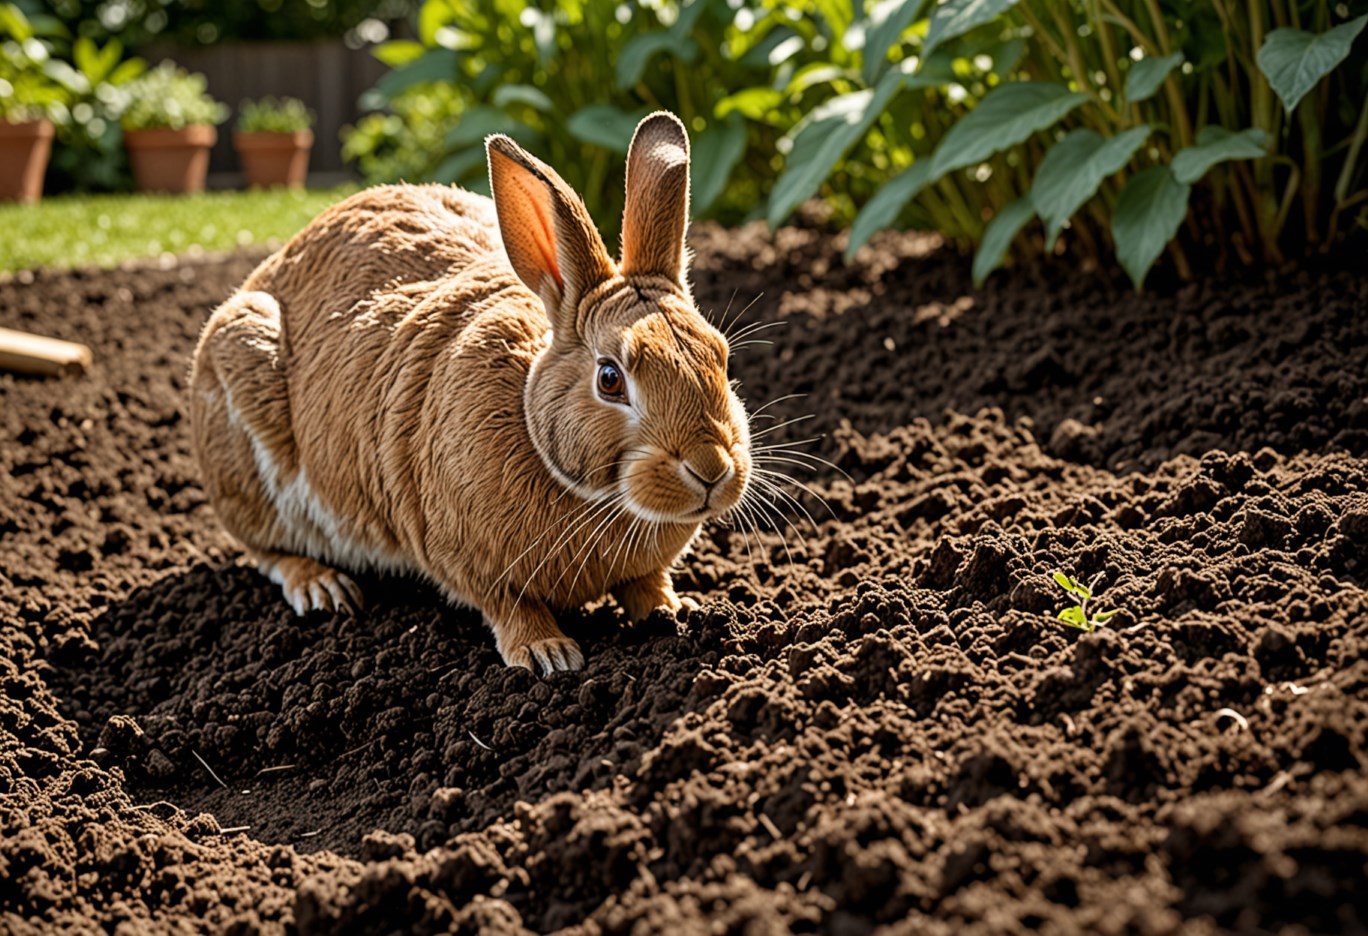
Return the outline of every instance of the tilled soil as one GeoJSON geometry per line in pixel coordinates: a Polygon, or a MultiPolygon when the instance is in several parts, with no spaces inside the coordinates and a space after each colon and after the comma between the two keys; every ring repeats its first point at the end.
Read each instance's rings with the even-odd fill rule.
{"type": "Polygon", "coordinates": [[[299,620],[219,530],[198,486],[184,419],[187,363],[199,326],[259,256],[128,271],[24,274],[0,283],[0,323],[91,343],[98,363],[87,377],[41,382],[0,375],[0,928],[354,931],[682,930],[980,933],[1048,928],[1097,932],[1368,932],[1362,897],[1368,842],[1368,277],[1348,264],[1129,293],[1120,282],[1051,265],[1009,272],[974,290],[965,260],[916,235],[883,237],[845,266],[838,239],[807,230],[695,231],[697,301],[736,328],[765,323],[732,364],[753,410],[766,402],[763,443],[819,438],[802,448],[834,463],[795,473],[805,484],[782,532],[710,528],[677,579],[702,610],[627,629],[611,603],[561,616],[588,656],[586,671],[543,679],[502,667],[477,618],[409,580],[363,579],[370,605],[360,619],[316,613],[299,620]],[[1119,612],[1091,634],[1063,626],[1055,569],[1098,584],[1096,608],[1119,612]]]}

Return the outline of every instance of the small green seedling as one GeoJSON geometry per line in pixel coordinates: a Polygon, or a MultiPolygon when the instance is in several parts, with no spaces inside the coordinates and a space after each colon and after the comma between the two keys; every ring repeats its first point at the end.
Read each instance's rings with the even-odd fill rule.
{"type": "Polygon", "coordinates": [[[1119,609],[1089,614],[1089,604],[1093,598],[1093,592],[1103,579],[1101,573],[1087,585],[1081,584],[1062,572],[1057,571],[1052,574],[1055,582],[1069,594],[1077,603],[1058,612],[1057,617],[1070,626],[1086,632],[1091,632],[1118,613],[1119,609]]]}

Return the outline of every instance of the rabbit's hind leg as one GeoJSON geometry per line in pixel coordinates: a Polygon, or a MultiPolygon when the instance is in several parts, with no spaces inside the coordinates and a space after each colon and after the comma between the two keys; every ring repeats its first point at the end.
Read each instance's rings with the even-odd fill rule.
{"type": "Polygon", "coordinates": [[[287,381],[279,359],[280,319],[277,301],[267,293],[248,291],[235,295],[214,313],[203,333],[195,357],[190,404],[193,443],[205,491],[225,529],[246,548],[261,572],[281,587],[287,601],[296,612],[360,610],[361,591],[349,577],[302,553],[316,552],[317,530],[302,528],[296,513],[280,508],[303,482],[292,432],[287,381]]]}

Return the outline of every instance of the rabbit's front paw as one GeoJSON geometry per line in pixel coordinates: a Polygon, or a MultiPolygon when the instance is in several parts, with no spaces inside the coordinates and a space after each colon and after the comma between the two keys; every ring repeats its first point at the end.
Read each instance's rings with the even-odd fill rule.
{"type": "Polygon", "coordinates": [[[523,667],[543,675],[565,671],[578,671],[584,667],[583,653],[575,641],[565,636],[534,641],[530,643],[506,649],[503,655],[506,665],[523,667]]]}
{"type": "Polygon", "coordinates": [[[612,593],[629,618],[635,622],[640,622],[657,610],[672,616],[682,609],[695,610],[700,606],[693,598],[680,596],[676,593],[667,572],[659,572],[619,585],[612,593]]]}
{"type": "Polygon", "coordinates": [[[356,614],[363,606],[363,597],[359,586],[344,574],[306,556],[258,556],[258,568],[281,587],[283,595],[297,615],[302,615],[315,610],[356,614]]]}

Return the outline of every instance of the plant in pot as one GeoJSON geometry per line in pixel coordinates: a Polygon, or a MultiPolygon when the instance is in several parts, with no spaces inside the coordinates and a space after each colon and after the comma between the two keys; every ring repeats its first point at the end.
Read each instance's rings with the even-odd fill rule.
{"type": "Polygon", "coordinates": [[[121,120],[136,187],[139,191],[183,193],[202,191],[207,172],[209,151],[218,137],[215,125],[227,118],[227,107],[206,94],[207,82],[203,75],[188,73],[168,60],[126,85],[130,100],[121,120]]]}
{"type": "Polygon", "coordinates": [[[303,186],[307,175],[309,156],[314,140],[312,128],[316,116],[299,99],[266,97],[255,101],[248,100],[241,103],[234,138],[234,145],[241,161],[248,185],[256,187],[287,186],[297,188],[303,186]]]}
{"type": "Polygon", "coordinates": [[[44,66],[48,59],[48,47],[36,37],[28,21],[17,8],[9,4],[0,4],[0,201],[34,202],[40,198],[55,127],[48,117],[49,110],[60,103],[61,91],[47,76],[44,66]]]}

